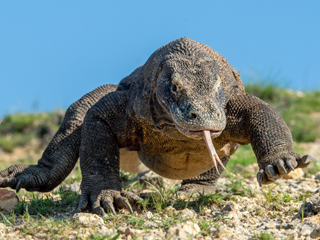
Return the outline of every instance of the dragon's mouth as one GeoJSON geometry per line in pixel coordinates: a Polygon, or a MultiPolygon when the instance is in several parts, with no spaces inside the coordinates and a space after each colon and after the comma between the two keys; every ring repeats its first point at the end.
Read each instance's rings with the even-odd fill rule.
{"type": "Polygon", "coordinates": [[[181,133],[182,132],[185,135],[191,137],[198,138],[203,136],[204,139],[207,147],[215,168],[219,175],[220,173],[217,166],[217,162],[219,163],[226,172],[228,172],[220,160],[220,158],[219,158],[212,142],[212,138],[215,138],[221,135],[222,131],[216,130],[208,130],[206,129],[202,130],[190,131],[177,126],[177,127],[181,133]]]}
{"type": "Polygon", "coordinates": [[[209,132],[211,137],[214,138],[215,138],[221,135],[222,131],[220,130],[205,129],[201,130],[187,130],[177,125],[176,126],[179,131],[188,137],[194,138],[198,139],[203,137],[203,131],[207,131],[209,132]]]}

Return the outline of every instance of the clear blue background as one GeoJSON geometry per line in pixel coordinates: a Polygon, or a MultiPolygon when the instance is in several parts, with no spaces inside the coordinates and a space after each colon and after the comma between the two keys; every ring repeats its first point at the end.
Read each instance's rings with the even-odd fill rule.
{"type": "Polygon", "coordinates": [[[58,108],[66,108],[84,94],[101,85],[108,83],[117,83],[145,61],[157,48],[175,39],[186,36],[210,46],[227,58],[234,68],[242,73],[242,79],[246,82],[253,78],[271,82],[297,90],[320,89],[320,1],[164,1],[95,1],[70,0],[66,1],[0,1],[0,116],[17,111],[51,111],[58,108]]]}

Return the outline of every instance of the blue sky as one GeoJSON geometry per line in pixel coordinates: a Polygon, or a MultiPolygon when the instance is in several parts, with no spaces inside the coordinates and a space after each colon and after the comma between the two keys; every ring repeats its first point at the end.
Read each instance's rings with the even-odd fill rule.
{"type": "Polygon", "coordinates": [[[101,85],[109,83],[117,83],[145,61],[157,48],[175,39],[186,36],[208,45],[226,57],[233,67],[242,73],[241,77],[246,82],[251,79],[269,81],[297,90],[320,89],[320,1],[167,1],[84,1],[80,0],[58,1],[34,1],[0,1],[0,116],[19,111],[49,111],[67,107],[86,93],[101,85]]]}

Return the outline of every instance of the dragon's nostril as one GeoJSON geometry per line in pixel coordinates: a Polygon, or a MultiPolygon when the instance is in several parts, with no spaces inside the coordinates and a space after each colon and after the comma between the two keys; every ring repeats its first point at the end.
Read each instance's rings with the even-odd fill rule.
{"type": "Polygon", "coordinates": [[[196,116],[195,112],[191,112],[190,114],[191,118],[197,118],[197,114],[196,116]]]}
{"type": "Polygon", "coordinates": [[[218,112],[217,117],[220,117],[220,113],[219,114],[218,112]]]}

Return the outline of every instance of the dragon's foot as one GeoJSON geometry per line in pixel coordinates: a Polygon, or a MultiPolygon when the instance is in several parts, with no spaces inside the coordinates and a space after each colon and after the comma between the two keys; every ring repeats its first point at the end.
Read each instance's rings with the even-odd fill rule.
{"type": "Polygon", "coordinates": [[[216,189],[216,181],[203,181],[185,182],[183,181],[179,190],[179,193],[185,195],[189,195],[193,193],[198,193],[211,194],[215,193],[216,189]]]}
{"type": "Polygon", "coordinates": [[[37,165],[29,165],[15,164],[4,170],[0,171],[0,187],[4,188],[5,187],[9,187],[16,190],[18,192],[22,187],[29,191],[49,191],[48,187],[49,187],[48,183],[50,179],[48,170],[40,167],[37,165]]]}
{"type": "Polygon", "coordinates": [[[257,175],[257,179],[259,183],[260,187],[263,184],[269,184],[271,183],[292,171],[296,168],[304,168],[308,166],[311,162],[311,156],[307,155],[302,156],[298,154],[294,154],[297,155],[294,157],[291,155],[286,156],[279,159],[271,164],[264,164],[264,167],[261,168],[257,175]]]}
{"type": "Polygon", "coordinates": [[[134,194],[126,191],[122,189],[121,191],[115,190],[105,189],[99,190],[95,188],[90,190],[82,190],[80,201],[76,212],[80,212],[84,210],[89,208],[94,213],[98,215],[103,216],[107,210],[111,211],[116,216],[116,210],[124,208],[128,209],[132,214],[133,212],[132,208],[129,202],[135,202],[142,201],[142,199],[134,194]]]}

